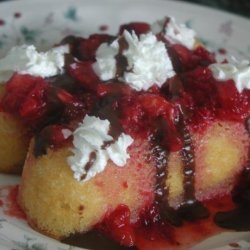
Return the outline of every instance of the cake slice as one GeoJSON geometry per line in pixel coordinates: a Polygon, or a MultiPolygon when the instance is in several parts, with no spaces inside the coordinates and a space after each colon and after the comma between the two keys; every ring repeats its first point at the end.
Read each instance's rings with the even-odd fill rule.
{"type": "MultiPolygon", "coordinates": [[[[157,176],[157,161],[152,148],[147,140],[137,139],[128,150],[130,157],[125,166],[119,168],[109,161],[104,171],[87,181],[80,183],[73,178],[73,174],[68,164],[67,157],[73,154],[70,151],[71,145],[66,145],[59,149],[48,149],[46,154],[36,158],[34,154],[34,139],[31,145],[25,165],[19,192],[19,203],[25,212],[29,222],[35,229],[53,237],[60,239],[79,232],[83,233],[92,229],[120,205],[128,206],[130,213],[130,223],[132,224],[139,220],[141,211],[154,204],[157,197],[156,188],[159,183],[157,176]]],[[[201,202],[214,198],[230,194],[237,180],[247,161],[249,144],[248,137],[244,127],[237,123],[216,121],[209,126],[203,133],[193,133],[191,138],[193,142],[195,169],[193,169],[194,187],[193,198],[201,202]]],[[[164,163],[162,172],[166,177],[165,187],[168,191],[165,198],[165,210],[169,206],[178,210],[187,200],[188,194],[185,188],[187,175],[184,168],[186,163],[182,153],[178,152],[169,152],[168,160],[163,158],[164,163]]]]}
{"type": "Polygon", "coordinates": [[[108,214],[121,204],[125,205],[129,208],[131,221],[136,221],[142,208],[151,204],[154,198],[154,194],[155,172],[152,160],[149,160],[149,154],[150,150],[147,142],[137,139],[129,149],[130,158],[125,166],[120,168],[116,166],[110,161],[103,172],[88,181],[80,183],[72,177],[72,171],[69,167],[67,161],[67,157],[72,154],[70,151],[70,144],[57,150],[49,149],[46,155],[36,158],[34,155],[34,139],[30,147],[23,172],[22,179],[19,191],[19,203],[28,217],[28,222],[37,230],[54,238],[61,239],[78,232],[86,232],[90,230],[108,214]]]}

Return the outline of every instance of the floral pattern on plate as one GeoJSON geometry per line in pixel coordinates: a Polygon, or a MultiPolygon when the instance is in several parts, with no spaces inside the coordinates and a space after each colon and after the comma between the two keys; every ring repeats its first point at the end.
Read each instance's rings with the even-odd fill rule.
{"type": "MultiPolygon", "coordinates": [[[[121,19],[115,24],[110,22],[111,17],[107,20],[108,24],[102,22],[100,17],[96,16],[90,18],[95,18],[92,23],[87,21],[83,4],[79,4],[66,3],[69,1],[63,1],[65,4],[41,11],[35,21],[31,20],[32,14],[24,8],[16,9],[9,11],[8,15],[0,13],[0,56],[3,56],[9,49],[15,45],[24,44],[34,44],[39,48],[43,50],[48,48],[68,35],[87,35],[94,32],[106,32],[108,27],[112,28],[113,32],[116,32],[121,19]]],[[[185,12],[185,16],[180,14],[188,7],[194,6],[182,4],[182,11],[178,10],[178,4],[172,3],[173,7],[176,5],[176,10],[169,10],[171,16],[181,16],[181,21],[186,23],[190,27],[198,31],[198,35],[205,44],[207,46],[216,51],[223,47],[228,51],[238,57],[250,58],[250,44],[245,41],[244,46],[231,43],[237,40],[243,42],[240,38],[239,33],[240,22],[242,22],[241,18],[221,12],[223,14],[220,19],[216,18],[212,20],[210,16],[209,30],[206,32],[199,21],[202,17],[203,12],[206,14],[205,17],[209,15],[206,11],[214,12],[211,10],[195,6],[199,15],[188,14],[190,11],[185,12]]],[[[120,8],[121,17],[129,14],[120,8]]],[[[156,15],[158,19],[162,17],[155,14],[151,15],[150,19],[156,15]]],[[[167,10],[162,16],[169,15],[167,10]]],[[[31,1],[24,1],[24,6],[31,1]]],[[[99,2],[95,0],[92,6],[99,2]]],[[[118,5],[120,1],[123,5],[123,0],[118,0],[118,5]]],[[[146,15],[139,20],[145,20],[146,15]]],[[[242,18],[244,23],[248,20],[242,18]]],[[[115,10],[118,6],[112,6],[115,10]]],[[[165,2],[168,8],[168,2],[165,2]]],[[[90,9],[88,5],[86,9],[90,9]]],[[[153,8],[157,9],[157,6],[153,8]]],[[[245,31],[243,29],[241,33],[245,31]]]]}
{"type": "MultiPolygon", "coordinates": [[[[0,19],[0,54],[5,54],[1,51],[5,51],[16,45],[25,44],[35,44],[38,48],[48,47],[52,45],[50,40],[47,37],[49,32],[53,31],[53,36],[61,38],[70,35],[80,35],[80,29],[74,28],[72,24],[78,21],[77,10],[75,6],[69,6],[66,10],[61,13],[64,20],[70,24],[71,21],[71,25],[64,25],[60,27],[57,22],[58,18],[56,13],[52,11],[48,11],[45,16],[41,17],[37,26],[38,27],[32,27],[27,23],[25,22],[26,14],[23,12],[14,12],[10,18],[6,19],[0,19]]],[[[56,42],[56,40],[53,41],[56,42]]]]}

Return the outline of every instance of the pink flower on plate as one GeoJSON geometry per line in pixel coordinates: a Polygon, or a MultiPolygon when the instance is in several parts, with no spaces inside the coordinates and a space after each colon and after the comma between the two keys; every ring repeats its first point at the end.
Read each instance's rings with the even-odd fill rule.
{"type": "Polygon", "coordinates": [[[5,21],[1,19],[0,20],[0,26],[4,26],[5,25],[5,21]]]}
{"type": "Polygon", "coordinates": [[[49,25],[53,23],[54,21],[54,14],[55,13],[51,12],[45,17],[44,23],[47,25],[49,25]]]}
{"type": "Polygon", "coordinates": [[[228,20],[230,21],[227,21],[223,23],[219,26],[219,33],[220,31],[223,35],[224,34],[229,37],[232,36],[233,32],[232,24],[233,24],[232,20],[228,20]]]}
{"type": "Polygon", "coordinates": [[[14,17],[18,19],[19,18],[22,16],[20,12],[15,12],[14,15],[14,17]]]}

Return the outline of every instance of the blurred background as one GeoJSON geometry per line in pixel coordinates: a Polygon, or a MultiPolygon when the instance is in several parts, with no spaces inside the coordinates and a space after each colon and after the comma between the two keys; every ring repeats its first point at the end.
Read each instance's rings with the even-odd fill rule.
{"type": "Polygon", "coordinates": [[[219,9],[226,10],[226,11],[241,15],[246,17],[250,18],[250,0],[181,0],[183,1],[195,3],[212,7],[219,9]]]}
{"type": "MultiPolygon", "coordinates": [[[[202,5],[209,6],[214,8],[219,9],[226,11],[243,16],[250,18],[250,0],[171,0],[174,1],[179,1],[190,2],[202,5]]],[[[7,1],[11,1],[9,0],[0,0],[0,2],[7,1]]],[[[17,1],[22,1],[20,0],[19,0],[17,1]]],[[[50,0],[52,1],[54,0],[50,0]]],[[[154,0],[156,1],[158,0],[154,0]]]]}

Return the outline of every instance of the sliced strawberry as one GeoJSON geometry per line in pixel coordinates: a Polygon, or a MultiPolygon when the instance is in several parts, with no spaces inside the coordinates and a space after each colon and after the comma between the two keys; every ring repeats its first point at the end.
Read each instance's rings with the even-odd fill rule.
{"type": "Polygon", "coordinates": [[[110,94],[122,94],[128,96],[133,94],[134,92],[134,91],[131,87],[126,84],[120,83],[116,83],[116,82],[114,83],[104,83],[98,84],[97,89],[97,95],[100,96],[104,96],[110,94]]]}
{"type": "Polygon", "coordinates": [[[98,77],[95,73],[92,66],[92,62],[88,61],[84,62],[76,62],[70,65],[67,69],[68,72],[70,76],[74,78],[76,81],[78,83],[83,87],[90,90],[95,90],[97,85],[100,81],[98,77]]]}
{"type": "Polygon", "coordinates": [[[168,129],[173,130],[175,130],[175,123],[174,121],[177,114],[179,112],[172,103],[169,102],[161,96],[152,94],[143,94],[138,97],[138,101],[141,105],[142,109],[146,114],[147,119],[151,119],[155,120],[158,117],[160,117],[166,121],[168,129]]]}
{"type": "Polygon", "coordinates": [[[181,76],[184,87],[185,90],[192,100],[193,104],[193,106],[198,107],[206,107],[212,109],[213,111],[215,107],[218,107],[218,102],[216,86],[214,81],[210,70],[206,67],[198,67],[194,70],[184,74],[181,76]]]}
{"type": "Polygon", "coordinates": [[[193,52],[193,60],[196,60],[197,65],[204,66],[206,66],[212,63],[215,63],[215,54],[208,51],[205,47],[201,46],[198,46],[193,52]]]}
{"type": "Polygon", "coordinates": [[[194,66],[189,64],[193,63],[190,61],[191,55],[191,51],[184,46],[183,46],[180,44],[175,44],[168,47],[168,53],[170,57],[173,64],[174,69],[177,73],[185,71],[188,67],[191,68],[194,66]]]}
{"type": "Polygon", "coordinates": [[[36,121],[40,119],[46,112],[46,92],[48,85],[46,81],[40,77],[36,77],[28,75],[18,74],[14,74],[12,78],[8,81],[6,86],[7,90],[6,94],[3,98],[2,103],[3,110],[12,113],[21,117],[25,121],[36,121]]]}
{"type": "Polygon", "coordinates": [[[55,125],[51,125],[45,128],[41,134],[45,133],[46,134],[50,137],[47,138],[51,146],[56,147],[60,146],[66,143],[71,137],[71,132],[68,128],[67,126],[57,124],[55,125]]]}
{"type": "Polygon", "coordinates": [[[55,124],[56,125],[51,125],[46,127],[39,133],[35,136],[34,147],[34,154],[37,158],[38,157],[46,153],[48,148],[51,148],[56,149],[61,147],[62,146],[67,144],[72,138],[71,130],[66,126],[65,125],[55,124]]]}
{"type": "Polygon", "coordinates": [[[114,37],[109,35],[103,34],[94,34],[89,37],[90,38],[80,40],[80,41],[77,48],[76,47],[77,53],[76,57],[81,60],[86,61],[94,61],[95,59],[96,50],[97,50],[99,46],[103,43],[108,43],[115,39],[114,38],[114,37]]]}
{"type": "Polygon", "coordinates": [[[223,82],[217,82],[216,86],[219,98],[220,106],[221,104],[221,109],[219,110],[220,114],[224,119],[237,120],[244,120],[250,113],[250,106],[249,104],[250,100],[249,96],[249,92],[250,91],[246,90],[241,93],[239,93],[235,86],[234,82],[231,80],[223,82]]]}
{"type": "Polygon", "coordinates": [[[168,52],[171,58],[174,68],[177,73],[191,70],[198,66],[206,66],[210,64],[215,62],[215,58],[213,54],[209,52],[204,48],[200,46],[201,47],[198,47],[194,50],[190,50],[184,46],[180,44],[173,44],[168,47],[168,52]]]}
{"type": "Polygon", "coordinates": [[[144,34],[149,32],[151,29],[150,25],[148,23],[142,22],[130,22],[132,23],[125,24],[120,26],[119,33],[120,34],[121,34],[125,31],[124,30],[130,31],[129,32],[133,31],[138,35],[144,34]]]}
{"type": "Polygon", "coordinates": [[[34,86],[35,85],[38,78],[30,75],[18,74],[16,72],[6,84],[6,93],[2,100],[2,106],[4,110],[13,113],[17,113],[21,102],[22,102],[26,99],[27,95],[34,86]]]}
{"type": "Polygon", "coordinates": [[[143,94],[139,96],[138,97],[138,101],[142,107],[145,113],[146,112],[149,117],[156,117],[162,115],[168,114],[171,116],[172,116],[173,108],[170,102],[169,102],[162,97],[158,95],[152,94],[143,94]]]}
{"type": "Polygon", "coordinates": [[[47,102],[46,93],[48,86],[48,85],[45,81],[41,80],[36,82],[32,90],[28,93],[26,97],[22,103],[20,103],[19,112],[19,114],[23,119],[28,120],[32,120],[34,121],[39,119],[45,115],[47,110],[47,102]]]}
{"type": "Polygon", "coordinates": [[[66,90],[60,89],[55,89],[55,94],[59,101],[63,104],[64,108],[64,110],[62,113],[62,117],[63,121],[70,121],[76,119],[82,119],[86,113],[87,108],[88,104],[86,102],[89,100],[84,98],[83,99],[83,101],[78,97],[76,95],[72,95],[68,92],[66,90]]]}
{"type": "Polygon", "coordinates": [[[65,104],[67,104],[75,101],[73,100],[75,99],[73,95],[72,95],[68,92],[67,91],[62,89],[58,89],[56,92],[56,94],[59,100],[65,104]]]}
{"type": "Polygon", "coordinates": [[[120,121],[126,133],[127,133],[131,135],[139,133],[141,129],[141,124],[144,117],[144,113],[140,104],[134,101],[124,101],[124,102],[120,104],[121,108],[121,116],[120,121]]]}
{"type": "Polygon", "coordinates": [[[135,235],[133,226],[130,221],[130,212],[129,208],[125,205],[119,205],[114,211],[105,218],[101,224],[97,225],[98,230],[99,230],[107,236],[114,240],[122,245],[129,247],[133,246],[135,243],[135,235]]]}
{"type": "Polygon", "coordinates": [[[90,38],[85,38],[72,36],[68,36],[61,41],[61,44],[69,44],[71,53],[73,56],[82,61],[94,61],[97,48],[103,43],[110,42],[116,38],[112,36],[105,34],[93,34],[88,37],[90,38]]]}
{"type": "Polygon", "coordinates": [[[84,116],[87,112],[87,110],[86,105],[78,100],[75,100],[74,102],[67,104],[62,115],[63,119],[63,121],[67,122],[69,121],[76,120],[76,119],[80,121],[84,116]]]}

